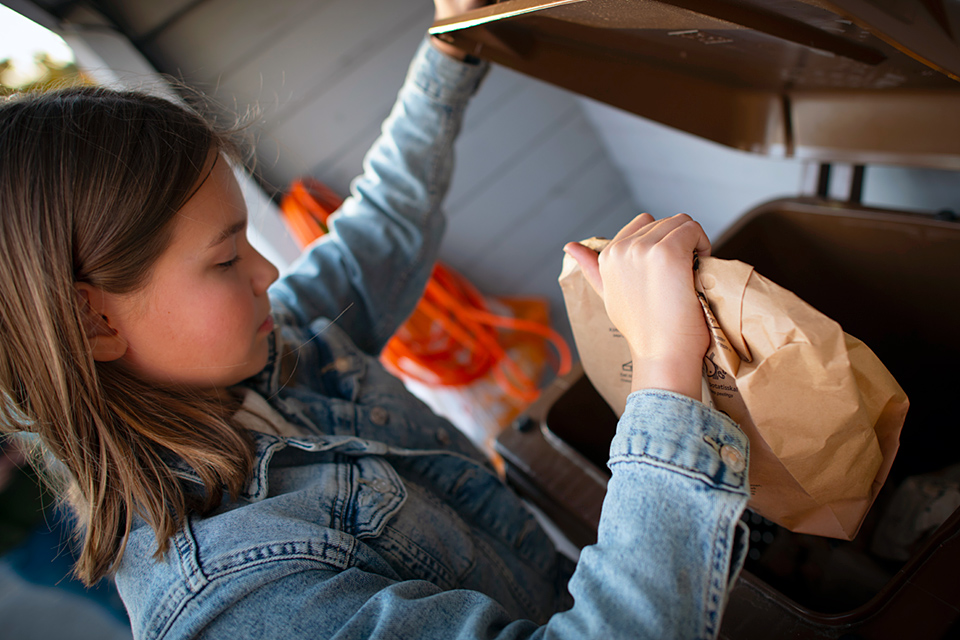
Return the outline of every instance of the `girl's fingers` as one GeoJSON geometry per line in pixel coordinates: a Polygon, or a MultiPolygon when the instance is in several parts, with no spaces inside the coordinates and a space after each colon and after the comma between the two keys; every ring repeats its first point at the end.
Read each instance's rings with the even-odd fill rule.
{"type": "Polygon", "coordinates": [[[440,20],[459,15],[471,10],[488,4],[488,0],[434,0],[435,10],[435,19],[440,20]]]}
{"type": "Polygon", "coordinates": [[[625,225],[614,237],[611,241],[612,243],[627,237],[631,236],[650,224],[655,222],[653,216],[648,213],[642,213],[625,225]]]}
{"type": "MultiPolygon", "coordinates": [[[[710,242],[700,226],[685,213],[657,221],[649,214],[645,213],[638,216],[620,230],[607,247],[616,252],[618,244],[625,248],[634,241],[638,241],[650,247],[659,242],[667,242],[673,245],[680,251],[689,255],[695,251],[704,257],[710,254],[710,242]]],[[[604,290],[600,261],[608,262],[612,257],[606,249],[600,254],[578,243],[573,242],[564,246],[564,251],[576,260],[588,282],[599,295],[603,298],[604,290]]]]}
{"type": "Polygon", "coordinates": [[[700,256],[710,256],[711,246],[710,242],[702,228],[698,223],[687,217],[687,220],[673,227],[669,232],[664,235],[663,239],[677,242],[677,244],[685,250],[692,247],[692,251],[696,251],[700,256]]]}
{"type": "Polygon", "coordinates": [[[688,214],[678,214],[671,217],[658,220],[640,230],[640,235],[644,241],[652,244],[660,241],[677,229],[689,224],[699,226],[688,214]]]}
{"type": "Polygon", "coordinates": [[[569,255],[576,260],[588,282],[601,298],[603,297],[603,286],[599,268],[599,254],[593,250],[577,242],[571,242],[564,246],[564,251],[569,255]]]}
{"type": "Polygon", "coordinates": [[[631,251],[631,247],[645,247],[649,249],[665,240],[678,251],[691,253],[696,252],[704,256],[710,255],[710,243],[701,226],[686,214],[681,214],[655,221],[649,214],[643,214],[632,221],[622,229],[601,254],[601,263],[611,259],[612,254],[624,251],[631,251]]]}
{"type": "MultiPolygon", "coordinates": [[[[572,242],[564,246],[564,251],[577,261],[588,282],[599,295],[603,297],[603,288],[599,265],[599,254],[593,250],[578,243],[572,242]]],[[[653,216],[648,213],[642,213],[625,225],[614,237],[610,242],[610,245],[637,232],[654,221],[653,216]]]]}

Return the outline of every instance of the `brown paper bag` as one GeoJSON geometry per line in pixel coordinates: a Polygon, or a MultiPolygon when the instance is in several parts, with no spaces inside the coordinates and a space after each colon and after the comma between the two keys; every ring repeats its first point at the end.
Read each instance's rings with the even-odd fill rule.
{"type": "MultiPolygon", "coordinates": [[[[907,396],[868,346],[841,331],[840,326],[791,293],[758,274],[748,264],[709,257],[700,259],[696,276],[697,288],[712,332],[711,345],[704,360],[705,401],[727,414],[743,429],[751,444],[749,476],[752,497],[749,506],[758,514],[792,531],[852,540],[886,478],[899,445],[899,436],[908,406],[907,396]]],[[[595,293],[572,258],[567,256],[559,279],[585,374],[618,415],[622,414],[632,379],[631,357],[626,342],[609,321],[601,298],[595,293]]],[[[591,238],[582,244],[599,251],[608,241],[591,238]]]]}

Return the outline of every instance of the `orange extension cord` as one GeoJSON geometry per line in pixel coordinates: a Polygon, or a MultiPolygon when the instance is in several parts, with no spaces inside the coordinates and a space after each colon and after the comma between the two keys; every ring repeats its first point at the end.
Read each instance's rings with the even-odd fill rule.
{"type": "MultiPolygon", "coordinates": [[[[490,372],[496,382],[510,396],[527,403],[534,401],[539,394],[537,383],[529,378],[508,355],[498,341],[497,328],[533,333],[549,341],[559,354],[558,375],[568,373],[571,365],[571,352],[561,336],[550,327],[538,322],[493,314],[482,296],[464,277],[437,263],[427,284],[425,292],[412,315],[387,344],[380,358],[391,372],[413,378],[429,385],[462,386],[469,384],[490,372]]],[[[326,186],[310,177],[295,180],[281,202],[281,210],[291,232],[301,248],[328,232],[327,219],[342,203],[342,199],[326,186]]]]}

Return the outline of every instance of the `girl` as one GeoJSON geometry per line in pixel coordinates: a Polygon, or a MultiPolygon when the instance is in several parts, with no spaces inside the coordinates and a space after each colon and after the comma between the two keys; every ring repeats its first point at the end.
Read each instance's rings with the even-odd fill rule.
{"type": "MultiPolygon", "coordinates": [[[[721,447],[747,454],[745,437],[727,417],[699,404],[700,363],[709,338],[692,284],[692,254],[710,251],[701,227],[684,215],[656,222],[645,213],[626,226],[600,257],[577,244],[564,248],[579,261],[630,345],[638,375],[611,449],[609,486],[597,544],[584,550],[575,573],[520,502],[463,436],[406,392],[379,364],[375,356],[417,302],[435,258],[443,226],[440,204],[450,175],[452,145],[466,104],[487,69],[444,43],[425,41],[415,57],[396,104],[329,233],[310,248],[283,279],[245,240],[246,210],[231,168],[238,155],[228,137],[182,107],[148,96],[85,88],[10,100],[0,107],[0,378],[4,429],[35,432],[63,480],[63,491],[79,517],[82,546],[76,573],[88,584],[114,573],[137,638],[527,638],[708,638],[716,635],[728,590],[740,571],[744,546],[738,518],[747,500],[745,468],[725,465],[721,447]]],[[[439,2],[438,19],[470,7],[439,2]]]]}

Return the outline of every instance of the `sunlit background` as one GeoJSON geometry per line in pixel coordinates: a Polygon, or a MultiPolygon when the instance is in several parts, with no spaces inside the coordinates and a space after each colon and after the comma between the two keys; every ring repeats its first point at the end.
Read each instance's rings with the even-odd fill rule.
{"type": "Polygon", "coordinates": [[[0,4],[0,95],[19,90],[39,89],[82,81],[77,70],[73,53],[70,48],[61,37],[6,7],[0,4]]]}

